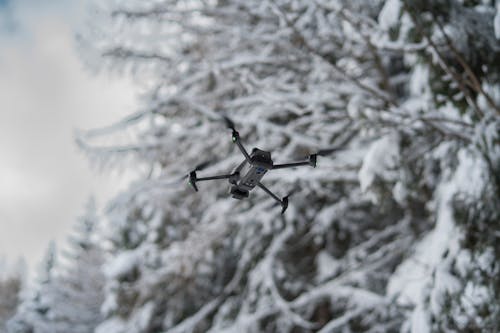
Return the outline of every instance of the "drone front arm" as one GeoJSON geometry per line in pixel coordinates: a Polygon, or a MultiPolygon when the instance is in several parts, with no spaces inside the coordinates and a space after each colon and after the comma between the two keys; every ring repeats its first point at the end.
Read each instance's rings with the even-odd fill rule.
{"type": "Polygon", "coordinates": [[[237,144],[238,147],[244,156],[247,162],[250,163],[252,162],[248,153],[241,142],[240,135],[239,137],[239,132],[233,129],[232,136],[232,141],[237,144]]]}

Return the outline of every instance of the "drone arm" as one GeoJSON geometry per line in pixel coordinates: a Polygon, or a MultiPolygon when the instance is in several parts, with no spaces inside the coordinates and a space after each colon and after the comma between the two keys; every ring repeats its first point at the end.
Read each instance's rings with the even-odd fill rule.
{"type": "Polygon", "coordinates": [[[232,141],[236,144],[244,156],[246,161],[249,163],[251,163],[250,155],[248,153],[241,142],[240,135],[239,137],[239,132],[233,129],[232,137],[232,141]]]}
{"type": "Polygon", "coordinates": [[[193,188],[196,191],[198,191],[197,182],[200,181],[216,180],[221,179],[230,179],[234,177],[238,177],[238,173],[228,174],[224,175],[220,175],[205,177],[198,178],[196,174],[196,171],[193,171],[188,175],[189,179],[189,183],[193,188]]]}
{"type": "Polygon", "coordinates": [[[281,199],[277,196],[260,182],[259,181],[257,185],[275,200],[280,204],[282,208],[281,213],[282,215],[287,210],[288,204],[288,195],[281,199]]]}
{"type": "Polygon", "coordinates": [[[275,164],[272,169],[276,169],[289,168],[301,166],[309,166],[316,167],[317,159],[317,154],[313,154],[309,156],[309,161],[295,162],[280,164],[275,164]]]}
{"type": "Polygon", "coordinates": [[[277,164],[273,165],[273,169],[279,169],[296,167],[301,166],[307,166],[311,164],[308,162],[291,162],[293,163],[277,164]]]}
{"type": "Polygon", "coordinates": [[[227,179],[233,176],[232,174],[227,174],[225,175],[219,175],[206,177],[196,178],[196,181],[203,181],[212,180],[223,179],[227,179]]]}
{"type": "Polygon", "coordinates": [[[275,200],[281,204],[283,204],[282,200],[276,195],[265,186],[261,183],[259,182],[257,185],[269,195],[275,200]]]}

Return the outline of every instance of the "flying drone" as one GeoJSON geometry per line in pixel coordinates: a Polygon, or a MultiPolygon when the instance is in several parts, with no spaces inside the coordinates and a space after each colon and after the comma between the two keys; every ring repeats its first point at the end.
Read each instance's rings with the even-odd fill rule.
{"type": "Polygon", "coordinates": [[[282,206],[281,215],[285,212],[288,206],[288,199],[290,194],[281,199],[264,185],[260,182],[267,172],[272,170],[305,166],[316,167],[318,155],[323,156],[339,149],[336,148],[320,150],[315,154],[309,155],[308,159],[304,161],[291,162],[282,164],[274,164],[270,152],[255,148],[249,154],[243,145],[238,131],[236,130],[234,122],[229,118],[225,116],[223,118],[228,128],[232,130],[232,142],[235,143],[244,157],[244,159],[231,174],[227,174],[203,177],[198,177],[196,172],[203,169],[208,163],[204,163],[198,166],[187,175],[190,184],[196,192],[198,189],[197,183],[203,181],[227,179],[231,185],[230,192],[232,198],[240,200],[249,197],[249,192],[257,187],[261,189],[265,192],[282,206]]]}

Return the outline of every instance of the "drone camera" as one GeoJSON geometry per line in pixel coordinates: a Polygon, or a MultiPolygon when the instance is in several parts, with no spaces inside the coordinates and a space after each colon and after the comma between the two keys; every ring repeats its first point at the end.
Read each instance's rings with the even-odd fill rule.
{"type": "Polygon", "coordinates": [[[233,186],[230,190],[230,193],[234,199],[238,199],[239,200],[249,197],[249,192],[238,188],[237,186],[233,186]]]}

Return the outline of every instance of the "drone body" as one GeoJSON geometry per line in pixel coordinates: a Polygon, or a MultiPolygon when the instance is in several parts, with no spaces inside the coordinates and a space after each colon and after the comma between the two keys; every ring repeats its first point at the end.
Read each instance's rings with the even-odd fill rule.
{"type": "Polygon", "coordinates": [[[282,215],[288,207],[288,195],[281,199],[261,183],[261,180],[268,171],[276,169],[287,168],[302,166],[309,166],[316,167],[317,154],[310,155],[308,161],[296,162],[281,164],[274,164],[270,152],[254,148],[250,155],[241,143],[239,134],[235,129],[234,124],[229,118],[224,117],[227,125],[232,131],[232,141],[237,144],[239,149],[245,158],[231,174],[229,174],[198,178],[196,172],[202,168],[198,167],[189,174],[189,184],[198,192],[197,181],[203,181],[221,179],[227,179],[231,185],[230,193],[234,199],[243,199],[249,197],[249,192],[257,186],[263,190],[275,200],[281,204],[282,208],[282,215]]]}
{"type": "Polygon", "coordinates": [[[238,166],[234,172],[238,176],[232,181],[229,182],[233,184],[230,191],[233,198],[238,199],[242,199],[249,196],[249,192],[258,185],[263,177],[273,166],[273,162],[271,158],[271,154],[268,152],[254,148],[250,156],[250,162],[244,161],[238,166]]]}

